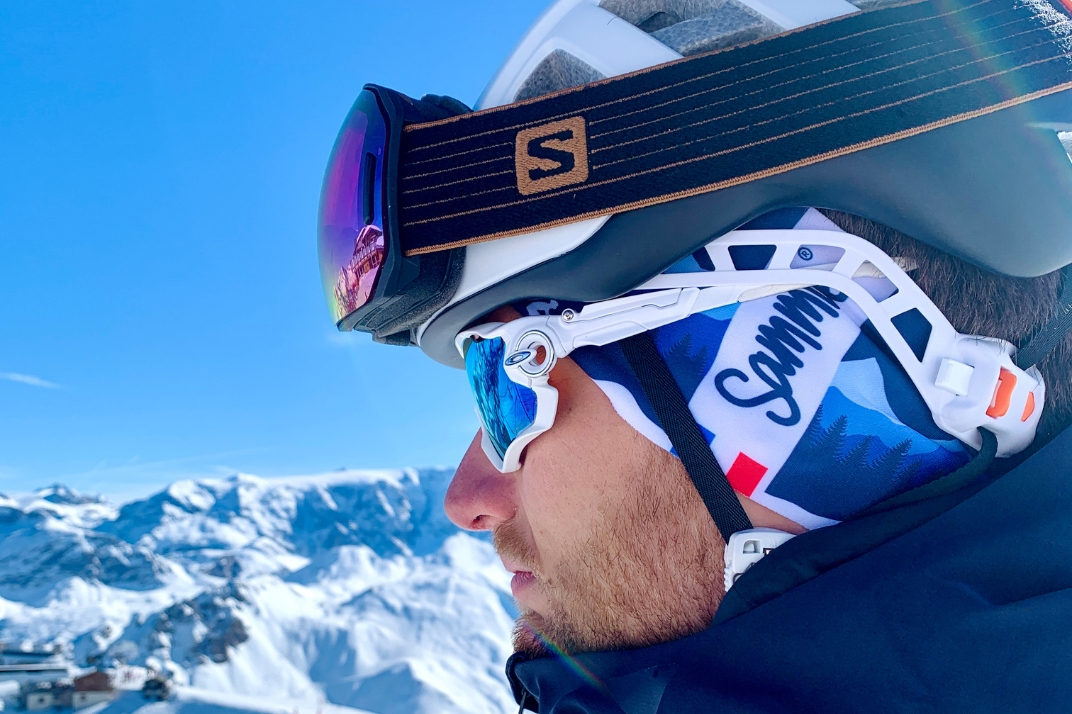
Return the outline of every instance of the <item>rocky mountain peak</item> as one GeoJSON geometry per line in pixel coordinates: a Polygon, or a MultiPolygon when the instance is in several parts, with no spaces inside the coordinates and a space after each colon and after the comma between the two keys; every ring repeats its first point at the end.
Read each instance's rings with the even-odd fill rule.
{"type": "Polygon", "coordinates": [[[442,469],[338,472],[319,475],[268,479],[242,473],[227,478],[178,481],[157,493],[118,508],[58,485],[0,501],[0,640],[68,643],[76,659],[102,661],[114,659],[168,673],[177,681],[226,694],[323,703],[392,714],[513,711],[502,673],[513,619],[508,577],[487,541],[458,531],[446,518],[440,505],[452,472],[442,469]]]}

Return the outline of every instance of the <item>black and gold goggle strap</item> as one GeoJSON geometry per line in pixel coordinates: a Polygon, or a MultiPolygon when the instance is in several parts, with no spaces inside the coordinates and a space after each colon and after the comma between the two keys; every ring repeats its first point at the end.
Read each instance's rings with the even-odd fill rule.
{"type": "Polygon", "coordinates": [[[964,121],[1072,88],[1072,21],[1062,2],[1003,0],[926,0],[852,15],[726,50],[690,58],[515,104],[404,128],[399,159],[398,224],[405,253],[417,255],[555,226],[735,186],[964,121]]]}

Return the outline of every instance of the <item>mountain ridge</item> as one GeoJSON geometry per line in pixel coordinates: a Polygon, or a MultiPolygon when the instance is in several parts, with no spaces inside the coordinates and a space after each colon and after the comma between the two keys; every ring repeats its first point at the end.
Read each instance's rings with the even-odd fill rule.
{"type": "Polygon", "coordinates": [[[487,539],[460,531],[447,520],[441,504],[452,470],[442,469],[351,470],[271,479],[240,473],[227,478],[177,481],[161,491],[118,507],[59,485],[0,499],[0,639],[7,641],[61,642],[77,661],[117,658],[165,672],[178,683],[221,694],[357,708],[380,714],[420,714],[435,712],[503,712],[515,709],[503,675],[514,614],[508,577],[487,539]]]}

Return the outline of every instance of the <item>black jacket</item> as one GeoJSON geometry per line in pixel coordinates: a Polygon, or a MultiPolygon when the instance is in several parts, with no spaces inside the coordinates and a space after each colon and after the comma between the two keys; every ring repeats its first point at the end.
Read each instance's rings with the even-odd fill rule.
{"type": "Polygon", "coordinates": [[[783,545],[741,577],[727,595],[708,630],[674,642],[646,648],[587,654],[572,658],[511,659],[507,670],[517,699],[541,714],[662,714],[770,712],[1072,712],[1072,428],[1003,476],[986,476],[957,491],[804,534],[783,545]]]}

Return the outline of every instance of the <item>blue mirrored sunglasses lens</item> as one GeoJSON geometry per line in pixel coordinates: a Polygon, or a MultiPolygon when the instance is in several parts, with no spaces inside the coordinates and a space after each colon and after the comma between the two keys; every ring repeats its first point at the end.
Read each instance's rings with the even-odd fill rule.
{"type": "Polygon", "coordinates": [[[505,344],[502,337],[470,342],[465,356],[467,376],[486,432],[500,458],[504,458],[508,448],[519,434],[534,423],[537,405],[536,393],[531,389],[510,380],[504,368],[505,344]]]}

